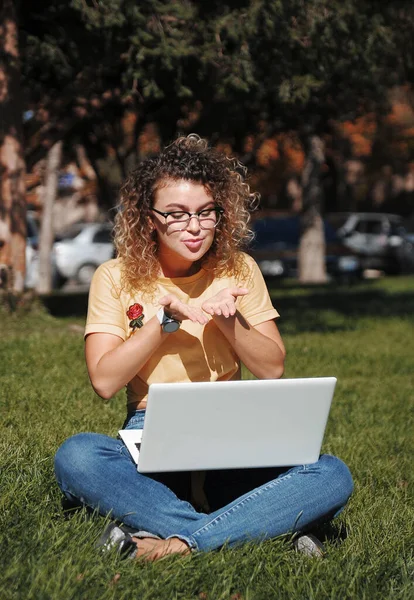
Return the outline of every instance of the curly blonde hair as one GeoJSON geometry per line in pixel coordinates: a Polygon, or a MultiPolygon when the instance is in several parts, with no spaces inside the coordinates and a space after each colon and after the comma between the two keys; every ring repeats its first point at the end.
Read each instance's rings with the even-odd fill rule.
{"type": "Polygon", "coordinates": [[[204,185],[207,193],[212,197],[216,205],[224,209],[224,213],[217,227],[212,245],[202,260],[202,267],[207,270],[212,270],[215,276],[228,275],[232,274],[243,279],[245,275],[244,262],[240,260],[240,252],[252,238],[252,233],[249,228],[250,212],[257,206],[258,194],[251,193],[249,185],[245,182],[246,170],[235,158],[230,158],[208,146],[207,141],[194,134],[184,137],[180,137],[157,155],[144,161],[127,178],[121,189],[114,230],[117,255],[122,261],[122,287],[128,291],[138,289],[144,290],[148,293],[154,291],[159,274],[159,262],[157,258],[157,241],[156,232],[149,227],[156,191],[171,181],[186,180],[204,185]]]}

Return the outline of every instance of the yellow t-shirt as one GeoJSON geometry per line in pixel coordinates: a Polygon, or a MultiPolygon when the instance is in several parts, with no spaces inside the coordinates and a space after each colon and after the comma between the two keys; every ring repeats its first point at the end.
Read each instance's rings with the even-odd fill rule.
{"type": "MultiPolygon", "coordinates": [[[[214,278],[213,274],[202,269],[193,276],[178,278],[159,277],[157,284],[157,289],[152,301],[146,300],[138,290],[133,294],[121,290],[121,259],[113,259],[102,264],[95,273],[90,287],[88,311],[85,335],[96,332],[113,334],[125,340],[133,334],[127,312],[131,305],[138,303],[142,305],[144,314],[143,323],[153,317],[160,307],[156,300],[170,293],[176,295],[182,302],[199,307],[205,301],[227,287],[243,286],[249,289],[249,293],[236,301],[237,308],[246,320],[253,326],[278,317],[278,313],[273,307],[262,275],[256,263],[250,256],[243,254],[250,273],[245,283],[237,281],[233,276],[214,278]]],[[[205,326],[185,319],[178,331],[165,337],[164,341],[156,350],[150,359],[127,386],[127,401],[131,408],[146,398],[150,383],[160,382],[223,381],[240,378],[240,361],[230,344],[211,318],[205,326]]]]}

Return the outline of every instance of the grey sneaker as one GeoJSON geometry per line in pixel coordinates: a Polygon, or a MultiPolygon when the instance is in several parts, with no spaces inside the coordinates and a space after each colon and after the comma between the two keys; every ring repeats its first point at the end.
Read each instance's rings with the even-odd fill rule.
{"type": "Polygon", "coordinates": [[[323,544],[317,537],[312,534],[303,534],[296,537],[293,541],[293,545],[296,551],[304,554],[311,557],[320,558],[324,556],[326,550],[323,544]]]}
{"type": "Polygon", "coordinates": [[[146,531],[138,531],[130,527],[123,525],[119,525],[114,522],[110,522],[107,526],[97,542],[95,546],[105,552],[107,552],[115,548],[116,548],[119,555],[124,558],[132,558],[136,555],[137,549],[137,543],[131,538],[150,537],[160,540],[159,536],[146,531]]]}
{"type": "Polygon", "coordinates": [[[123,557],[132,557],[136,552],[136,544],[133,540],[131,534],[122,530],[116,523],[109,523],[96,544],[97,548],[104,552],[108,552],[114,548],[116,548],[119,555],[123,557]]]}

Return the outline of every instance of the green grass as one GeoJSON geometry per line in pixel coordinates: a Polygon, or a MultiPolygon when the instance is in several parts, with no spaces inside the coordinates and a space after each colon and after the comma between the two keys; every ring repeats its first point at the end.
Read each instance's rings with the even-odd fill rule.
{"type": "MultiPolygon", "coordinates": [[[[114,555],[97,555],[92,545],[104,527],[101,517],[89,518],[81,511],[66,519],[62,511],[61,496],[53,478],[53,455],[63,439],[76,432],[91,430],[114,435],[125,416],[123,394],[104,404],[91,390],[84,364],[82,332],[83,317],[54,317],[35,306],[28,312],[12,317],[1,311],[0,382],[0,557],[0,599],[179,599],[238,600],[354,598],[369,599],[395,598],[408,600],[414,598],[413,415],[413,362],[414,278],[398,278],[364,283],[350,288],[303,288],[290,282],[271,287],[274,303],[281,313],[280,326],[288,351],[286,377],[335,375],[339,380],[322,450],[341,456],[352,470],[356,489],[345,512],[325,532],[328,551],[323,562],[295,554],[288,543],[279,539],[260,544],[183,557],[168,557],[154,564],[122,562],[114,555]]],[[[65,308],[75,314],[84,310],[84,298],[78,311],[75,300],[65,308]]]]}

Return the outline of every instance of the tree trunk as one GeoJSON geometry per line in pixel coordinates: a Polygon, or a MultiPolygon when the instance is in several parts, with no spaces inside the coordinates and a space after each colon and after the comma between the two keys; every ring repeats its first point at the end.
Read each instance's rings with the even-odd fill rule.
{"type": "Polygon", "coordinates": [[[19,295],[24,290],[25,268],[26,233],[25,165],[22,140],[22,109],[20,89],[20,72],[18,42],[18,33],[14,3],[10,0],[3,0],[0,12],[0,165],[0,261],[2,275],[0,285],[19,295]]]}
{"type": "Polygon", "coordinates": [[[62,142],[60,141],[52,146],[48,153],[45,177],[44,198],[39,243],[39,267],[37,289],[38,294],[48,294],[52,289],[52,270],[51,255],[54,235],[53,226],[53,209],[57,194],[58,184],[58,174],[61,161],[62,147],[62,142]]]}
{"type": "Polygon", "coordinates": [[[75,149],[77,160],[80,170],[83,176],[90,181],[96,181],[97,177],[96,173],[87,155],[85,147],[81,144],[76,144],[75,149]]]}
{"type": "Polygon", "coordinates": [[[323,222],[321,215],[322,198],[321,173],[322,166],[325,161],[324,144],[321,138],[315,134],[307,139],[305,144],[306,158],[302,175],[303,197],[303,207],[301,217],[301,238],[298,253],[298,270],[299,280],[303,283],[323,283],[327,281],[327,277],[325,261],[325,242],[323,222]]]}

